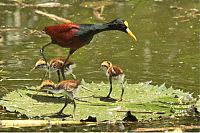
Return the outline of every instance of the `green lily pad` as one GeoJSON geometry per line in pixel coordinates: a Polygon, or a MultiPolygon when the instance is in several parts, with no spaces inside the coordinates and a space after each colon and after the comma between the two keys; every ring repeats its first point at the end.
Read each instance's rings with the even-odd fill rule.
{"type": "MultiPolygon", "coordinates": [[[[111,94],[112,99],[106,99],[105,97],[109,91],[109,84],[101,83],[85,83],[84,81],[83,86],[87,88],[92,91],[89,91],[82,89],[77,93],[76,98],[76,102],[77,106],[75,114],[75,118],[69,117],[65,119],[74,120],[78,120],[86,118],[89,116],[93,116],[97,118],[97,121],[110,120],[114,121],[117,120],[121,120],[125,117],[126,111],[132,111],[132,114],[136,116],[139,120],[144,119],[156,118],[161,115],[166,116],[172,115],[174,112],[171,110],[183,110],[194,104],[195,100],[189,93],[186,93],[181,90],[176,90],[171,87],[167,89],[164,84],[159,86],[150,85],[150,82],[134,84],[125,84],[125,92],[123,97],[123,101],[118,102],[121,92],[121,85],[113,85],[113,91],[111,94]]],[[[58,112],[64,105],[65,99],[59,97],[63,95],[49,94],[44,92],[40,92],[36,95],[37,91],[37,87],[32,86],[20,89],[11,92],[5,95],[0,101],[0,105],[6,107],[7,110],[12,111],[16,111],[26,115],[31,118],[38,116],[47,119],[60,119],[56,117],[54,118],[50,117],[54,115],[51,114],[58,112]]],[[[68,104],[63,113],[68,114],[73,114],[73,104],[68,104]]]]}

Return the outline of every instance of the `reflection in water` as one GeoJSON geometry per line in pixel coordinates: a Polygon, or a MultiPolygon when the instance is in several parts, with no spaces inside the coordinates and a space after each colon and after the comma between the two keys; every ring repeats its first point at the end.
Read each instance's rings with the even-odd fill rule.
{"type": "Polygon", "coordinates": [[[103,12],[105,8],[106,7],[110,6],[114,4],[114,1],[106,0],[102,0],[100,1],[85,1],[80,3],[80,7],[90,8],[93,9],[93,14],[96,18],[97,19],[103,21],[106,19],[102,16],[103,14],[103,12]]]}
{"type": "MultiPolygon", "coordinates": [[[[10,28],[8,27],[20,28],[21,26],[21,14],[20,9],[18,6],[14,12],[13,10],[13,14],[11,13],[9,13],[6,20],[6,24],[5,27],[6,27],[10,28]]],[[[20,40],[20,32],[18,31],[12,31],[8,33],[8,35],[7,33],[5,37],[6,39],[6,44],[9,45],[17,44],[18,42],[16,41],[20,40]]]]}
{"type": "MultiPolygon", "coordinates": [[[[106,5],[103,1],[104,10],[102,15],[105,19],[106,22],[116,18],[125,18],[129,23],[130,27],[134,32],[138,38],[138,42],[135,46],[132,41],[132,40],[122,33],[110,32],[104,32],[96,36],[93,40],[91,44],[79,50],[72,58],[78,64],[75,73],[79,79],[83,78],[88,82],[94,81],[95,82],[107,81],[107,80],[99,69],[99,64],[104,60],[110,60],[119,65],[123,68],[129,80],[129,83],[135,83],[147,81],[152,81],[156,84],[161,84],[165,82],[168,86],[184,89],[185,91],[196,92],[196,96],[200,85],[199,76],[199,30],[199,17],[195,9],[195,15],[186,16],[189,20],[181,22],[180,15],[188,15],[191,9],[197,8],[198,2],[185,0],[180,1],[176,0],[172,1],[164,1],[156,2],[152,0],[150,1],[109,1],[113,4],[106,5]],[[172,9],[169,7],[175,5],[177,5],[186,10],[180,10],[172,9]],[[183,12],[188,10],[188,13],[183,12]],[[178,16],[180,18],[173,18],[178,16]]],[[[50,38],[36,33],[30,34],[32,30],[41,31],[45,26],[59,23],[42,16],[35,14],[33,7],[23,7],[18,6],[10,7],[8,6],[0,8],[0,36],[3,36],[0,39],[0,62],[6,62],[0,65],[0,78],[7,78],[38,79],[42,74],[38,72],[30,73],[30,69],[34,66],[34,62],[41,57],[39,53],[41,46],[50,41],[50,38]]],[[[80,5],[84,2],[76,1],[71,1],[69,2],[63,2],[63,3],[72,5],[67,8],[41,8],[41,9],[53,14],[66,18],[79,23],[98,23],[97,19],[93,17],[93,10],[80,5]]],[[[18,81],[3,81],[0,84],[9,89],[15,89],[26,85],[30,86],[39,84],[39,81],[32,81],[28,82],[18,81]]],[[[67,53],[66,49],[62,49],[54,45],[47,49],[47,58],[60,57],[65,57],[67,53]]]]}
{"type": "Polygon", "coordinates": [[[144,70],[146,74],[150,73],[150,67],[152,59],[151,52],[149,48],[147,47],[145,48],[144,49],[144,54],[143,52],[144,56],[144,64],[143,62],[144,66],[144,70]]]}
{"type": "Polygon", "coordinates": [[[14,17],[14,26],[16,27],[20,27],[21,25],[21,21],[20,8],[17,8],[15,12],[13,13],[14,17]]]}

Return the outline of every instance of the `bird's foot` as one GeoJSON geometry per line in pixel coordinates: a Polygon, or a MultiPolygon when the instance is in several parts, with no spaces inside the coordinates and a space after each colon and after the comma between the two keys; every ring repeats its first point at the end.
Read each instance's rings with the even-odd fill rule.
{"type": "Polygon", "coordinates": [[[65,96],[58,96],[60,97],[56,97],[59,98],[63,98],[65,96]]]}
{"type": "Polygon", "coordinates": [[[80,122],[97,122],[97,118],[96,117],[88,116],[88,118],[86,119],[81,119],[80,122]]]}
{"type": "Polygon", "coordinates": [[[117,100],[113,98],[109,97],[102,97],[101,96],[100,101],[109,102],[116,102],[117,100]]]}
{"type": "Polygon", "coordinates": [[[58,111],[60,112],[56,112],[55,114],[59,115],[63,114],[62,111],[58,111]]]}
{"type": "Polygon", "coordinates": [[[68,117],[74,118],[73,117],[73,115],[71,114],[65,114],[61,112],[58,112],[53,115],[53,116],[61,118],[68,117]]]}
{"type": "Polygon", "coordinates": [[[56,118],[64,118],[68,117],[72,118],[74,117],[70,114],[65,114],[58,112],[56,113],[52,113],[40,116],[43,117],[56,118]]]}
{"type": "Polygon", "coordinates": [[[122,100],[122,98],[121,98],[117,100],[117,102],[121,102],[122,100]]]}
{"type": "Polygon", "coordinates": [[[109,95],[104,98],[110,98],[110,95],[109,95]]]}

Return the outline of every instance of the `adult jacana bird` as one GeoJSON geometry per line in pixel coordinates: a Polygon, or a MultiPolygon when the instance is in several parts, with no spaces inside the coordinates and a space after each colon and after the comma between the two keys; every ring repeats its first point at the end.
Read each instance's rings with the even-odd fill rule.
{"type": "Polygon", "coordinates": [[[46,71],[42,79],[43,80],[47,73],[48,71],[49,73],[49,79],[50,77],[50,73],[56,71],[58,76],[58,82],[60,82],[60,72],[62,75],[64,81],[65,79],[65,74],[68,75],[72,75],[73,78],[76,79],[76,77],[73,73],[73,70],[76,66],[77,65],[73,62],[69,60],[65,63],[65,66],[64,63],[65,59],[64,58],[56,57],[58,58],[54,58],[50,59],[49,64],[47,61],[47,63],[42,59],[38,59],[40,60],[36,61],[34,68],[31,70],[38,69],[46,70],[46,71]],[[64,69],[63,67],[64,64],[64,69]]]}
{"type": "Polygon", "coordinates": [[[41,85],[40,88],[40,90],[46,90],[51,92],[55,94],[63,94],[65,97],[65,103],[62,109],[56,114],[61,115],[63,111],[69,102],[72,101],[72,102],[74,106],[74,110],[73,108],[74,117],[75,115],[76,104],[74,99],[76,92],[80,89],[81,85],[79,80],[64,80],[59,83],[56,86],[53,81],[49,80],[44,80],[41,85]]]}
{"type": "Polygon", "coordinates": [[[69,53],[65,61],[66,62],[75,51],[80,48],[87,44],[89,44],[92,39],[94,35],[104,31],[113,30],[118,30],[126,33],[132,37],[135,41],[137,40],[135,36],[131,31],[128,26],[128,22],[120,18],[118,19],[116,19],[110,22],[101,24],[102,23],[96,24],[86,24],[68,23],[51,26],[48,26],[44,28],[44,30],[51,38],[51,42],[43,46],[40,51],[40,52],[47,63],[47,60],[44,54],[44,49],[51,44],[56,44],[62,47],[66,48],[70,48],[69,53]]]}
{"type": "Polygon", "coordinates": [[[105,71],[106,75],[108,78],[110,85],[110,90],[107,96],[107,98],[109,98],[112,91],[112,79],[117,80],[118,80],[118,82],[122,84],[122,91],[119,101],[122,101],[122,99],[124,92],[124,81],[125,81],[124,79],[125,75],[123,71],[120,67],[114,65],[109,61],[103,61],[101,64],[102,69],[105,71]]]}

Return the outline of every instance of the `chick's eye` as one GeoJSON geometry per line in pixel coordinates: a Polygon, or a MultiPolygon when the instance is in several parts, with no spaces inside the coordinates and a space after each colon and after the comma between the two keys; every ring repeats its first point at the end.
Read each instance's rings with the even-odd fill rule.
{"type": "Polygon", "coordinates": [[[102,65],[102,67],[108,67],[106,65],[102,65]]]}

